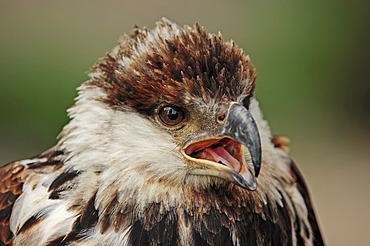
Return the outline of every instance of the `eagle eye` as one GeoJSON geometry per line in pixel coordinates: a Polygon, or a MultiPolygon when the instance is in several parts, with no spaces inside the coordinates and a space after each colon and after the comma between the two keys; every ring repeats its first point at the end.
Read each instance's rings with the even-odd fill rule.
{"type": "Polygon", "coordinates": [[[168,126],[172,126],[171,127],[179,125],[185,118],[185,114],[183,110],[181,108],[174,106],[163,106],[159,111],[159,117],[162,123],[163,123],[168,126]]]}

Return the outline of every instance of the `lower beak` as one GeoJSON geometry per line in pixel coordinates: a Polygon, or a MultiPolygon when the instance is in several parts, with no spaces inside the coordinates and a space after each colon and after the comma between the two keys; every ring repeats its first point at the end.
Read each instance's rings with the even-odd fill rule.
{"type": "Polygon", "coordinates": [[[220,177],[229,181],[245,189],[252,190],[256,190],[256,178],[259,173],[261,165],[261,144],[257,126],[250,112],[243,106],[238,103],[231,102],[223,127],[219,134],[213,138],[200,141],[189,145],[182,150],[182,154],[191,161],[199,164],[205,168],[194,168],[191,172],[192,174],[214,176],[220,177]],[[246,147],[249,151],[254,169],[254,176],[246,163],[244,151],[246,147]]]}

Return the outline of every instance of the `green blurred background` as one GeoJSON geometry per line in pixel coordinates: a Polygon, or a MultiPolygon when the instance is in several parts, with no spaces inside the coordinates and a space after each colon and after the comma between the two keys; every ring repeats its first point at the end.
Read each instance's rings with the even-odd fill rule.
{"type": "Polygon", "coordinates": [[[301,168],[309,184],[326,243],[333,245],[370,245],[370,239],[370,128],[370,76],[369,72],[370,40],[370,1],[275,1],[271,0],[259,1],[195,1],[145,0],[105,1],[29,1],[1,0],[0,8],[0,164],[14,160],[33,156],[50,147],[56,142],[56,136],[68,120],[65,111],[73,102],[76,87],[87,78],[85,73],[94,62],[113,47],[122,33],[130,32],[134,25],[153,27],[155,22],[164,16],[182,25],[199,22],[211,32],[221,31],[226,40],[232,39],[250,55],[258,71],[257,96],[274,133],[288,135],[291,139],[291,154],[301,168]]]}

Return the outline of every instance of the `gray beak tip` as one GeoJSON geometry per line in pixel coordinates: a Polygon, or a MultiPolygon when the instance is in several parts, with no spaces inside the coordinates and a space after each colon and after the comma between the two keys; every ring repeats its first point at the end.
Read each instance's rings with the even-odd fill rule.
{"type": "MultiPolygon", "coordinates": [[[[258,177],[259,173],[260,173],[262,157],[261,159],[261,147],[260,147],[255,151],[253,152],[255,153],[251,153],[252,158],[252,161],[254,168],[255,177],[258,177]]],[[[249,149],[250,151],[251,152],[251,149],[249,149]]]]}

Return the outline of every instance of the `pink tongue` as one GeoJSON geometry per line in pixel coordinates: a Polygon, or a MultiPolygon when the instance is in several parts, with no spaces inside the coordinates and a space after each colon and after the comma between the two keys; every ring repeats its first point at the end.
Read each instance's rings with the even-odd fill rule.
{"type": "Polygon", "coordinates": [[[223,164],[233,169],[238,172],[239,172],[241,167],[239,161],[230,154],[224,147],[221,146],[214,149],[208,148],[204,150],[197,153],[194,157],[196,158],[208,160],[223,164]]]}

